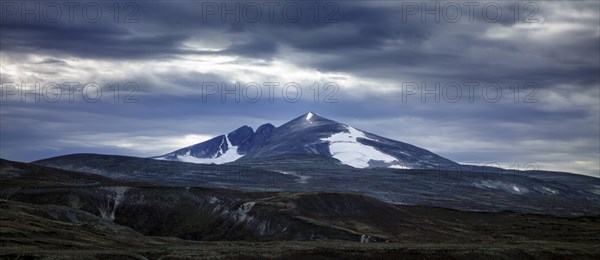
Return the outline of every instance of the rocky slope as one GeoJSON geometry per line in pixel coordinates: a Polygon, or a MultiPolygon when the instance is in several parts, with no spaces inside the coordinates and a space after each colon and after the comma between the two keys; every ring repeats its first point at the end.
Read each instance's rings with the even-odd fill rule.
{"type": "Polygon", "coordinates": [[[550,214],[562,216],[600,214],[600,179],[586,176],[565,173],[530,171],[501,171],[493,168],[493,172],[460,170],[359,169],[320,160],[318,156],[307,156],[302,159],[285,157],[279,157],[236,164],[214,165],[188,163],[119,156],[87,154],[75,154],[46,159],[36,162],[42,165],[70,170],[94,173],[117,180],[132,181],[141,181],[155,185],[240,189],[253,191],[326,192],[352,192],[372,197],[392,204],[424,205],[474,211],[512,211],[526,213],[550,214]]]}
{"type": "Polygon", "coordinates": [[[600,216],[565,217],[507,212],[469,212],[425,206],[394,205],[363,195],[334,192],[265,192],[169,186],[118,180],[82,173],[2,160],[0,164],[0,237],[3,247],[0,257],[12,258],[25,257],[53,257],[99,258],[116,257],[130,259],[158,258],[166,256],[174,258],[267,257],[281,257],[296,259],[311,256],[379,257],[383,259],[396,259],[400,257],[453,257],[459,259],[477,257],[500,259],[531,257],[574,257],[594,259],[600,255],[595,246],[600,242],[600,216]],[[357,243],[365,236],[370,237],[368,245],[357,243]],[[230,241],[198,244],[190,241],[230,241]],[[280,241],[318,241],[318,244],[293,242],[280,241]]]}

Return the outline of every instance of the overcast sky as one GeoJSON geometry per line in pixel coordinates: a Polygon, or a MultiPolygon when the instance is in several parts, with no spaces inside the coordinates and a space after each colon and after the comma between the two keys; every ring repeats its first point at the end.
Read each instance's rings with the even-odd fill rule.
{"type": "Polygon", "coordinates": [[[458,162],[519,168],[535,166],[545,170],[557,170],[600,176],[600,4],[596,1],[546,1],[513,3],[505,1],[433,2],[365,1],[323,2],[300,1],[238,2],[175,1],[117,2],[112,1],[80,2],[39,2],[3,1],[1,5],[0,44],[0,75],[2,95],[0,103],[0,158],[28,161],[64,154],[84,152],[145,156],[160,155],[231,131],[242,125],[257,126],[269,122],[277,126],[309,111],[372,133],[416,145],[458,162]]]}

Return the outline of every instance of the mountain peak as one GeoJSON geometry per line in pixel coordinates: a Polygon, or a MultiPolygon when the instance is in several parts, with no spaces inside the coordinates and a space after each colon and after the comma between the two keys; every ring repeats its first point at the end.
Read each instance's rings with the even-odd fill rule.
{"type": "Polygon", "coordinates": [[[321,120],[333,121],[323,117],[316,113],[311,111],[308,112],[302,115],[291,120],[290,122],[299,121],[306,122],[323,121],[321,120]]]}
{"type": "Polygon", "coordinates": [[[300,130],[300,129],[316,127],[321,126],[328,124],[340,124],[336,122],[323,117],[313,112],[308,112],[295,118],[289,121],[278,127],[279,128],[295,130],[300,130]]]}
{"type": "Polygon", "coordinates": [[[227,135],[228,140],[230,141],[232,145],[236,146],[247,141],[251,138],[254,133],[253,129],[250,127],[246,125],[245,125],[233,131],[228,134],[227,135]]]}
{"type": "Polygon", "coordinates": [[[260,125],[256,131],[247,126],[243,126],[228,134],[217,137],[205,142],[181,149],[157,158],[158,159],[184,161],[204,163],[225,163],[232,162],[243,157],[246,162],[256,159],[260,160],[277,157],[297,158],[301,161],[307,156],[317,156],[338,161],[343,164],[358,168],[433,168],[441,166],[455,165],[456,163],[426,150],[412,145],[378,136],[320,116],[314,112],[310,111],[278,127],[268,124],[260,125]]]}
{"type": "Polygon", "coordinates": [[[323,117],[318,114],[314,112],[311,111],[301,116],[301,118],[304,118],[304,120],[310,122],[319,120],[323,120],[334,121],[323,117]]]}
{"type": "Polygon", "coordinates": [[[256,133],[261,133],[265,131],[271,131],[276,128],[275,126],[270,123],[265,123],[257,128],[256,133]]]}

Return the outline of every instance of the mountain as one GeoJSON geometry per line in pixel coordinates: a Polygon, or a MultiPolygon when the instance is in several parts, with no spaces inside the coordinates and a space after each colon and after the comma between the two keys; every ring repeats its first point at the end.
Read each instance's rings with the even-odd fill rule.
{"type": "Polygon", "coordinates": [[[212,163],[219,164],[239,161],[249,161],[282,156],[302,158],[317,155],[326,159],[334,158],[337,163],[359,168],[433,169],[453,167],[459,164],[424,149],[405,143],[382,137],[320,116],[314,113],[310,112],[290,121],[278,127],[268,124],[261,125],[255,132],[250,126],[243,126],[227,134],[221,135],[207,141],[185,147],[161,156],[153,157],[154,159],[200,163],[212,163]]]}

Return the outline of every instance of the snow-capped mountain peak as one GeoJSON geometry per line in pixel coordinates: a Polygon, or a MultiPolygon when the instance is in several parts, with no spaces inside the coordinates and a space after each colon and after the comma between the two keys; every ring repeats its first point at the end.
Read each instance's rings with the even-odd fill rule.
{"type": "Polygon", "coordinates": [[[277,157],[296,158],[301,161],[303,157],[316,155],[325,158],[332,158],[342,164],[358,168],[386,167],[391,168],[431,168],[456,165],[456,163],[428,151],[412,145],[378,136],[320,116],[313,112],[309,112],[278,127],[268,124],[261,125],[255,133],[249,126],[243,126],[228,134],[219,136],[207,141],[177,150],[162,156],[154,157],[156,159],[203,163],[229,163],[243,158],[246,162],[256,159],[262,160],[266,158],[277,157]]]}

